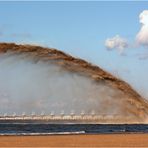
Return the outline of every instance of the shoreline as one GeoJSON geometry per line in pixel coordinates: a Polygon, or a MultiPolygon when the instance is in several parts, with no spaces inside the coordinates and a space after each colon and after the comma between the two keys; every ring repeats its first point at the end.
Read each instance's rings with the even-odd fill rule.
{"type": "Polygon", "coordinates": [[[0,136],[0,147],[45,147],[76,147],[112,147],[148,147],[148,143],[147,138],[148,140],[148,134],[146,133],[138,133],[136,134],[130,133],[126,134],[82,134],[62,135],[39,135],[33,136],[29,135],[13,136],[0,136]]]}

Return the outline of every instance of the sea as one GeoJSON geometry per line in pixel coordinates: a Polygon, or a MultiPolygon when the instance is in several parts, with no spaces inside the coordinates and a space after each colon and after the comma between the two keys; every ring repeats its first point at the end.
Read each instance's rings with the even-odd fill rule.
{"type": "Polygon", "coordinates": [[[102,134],[123,133],[148,133],[148,125],[146,124],[48,124],[22,123],[0,123],[0,135],[49,135],[68,134],[102,134]]]}

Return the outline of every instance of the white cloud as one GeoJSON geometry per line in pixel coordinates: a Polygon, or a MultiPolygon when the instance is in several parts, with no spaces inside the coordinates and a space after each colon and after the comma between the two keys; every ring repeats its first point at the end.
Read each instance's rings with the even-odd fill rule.
{"type": "MultiPolygon", "coordinates": [[[[145,10],[141,12],[139,16],[139,22],[141,23],[141,27],[140,30],[136,36],[136,44],[135,42],[133,46],[131,43],[130,47],[132,48],[136,46],[137,48],[137,45],[148,47],[148,10],[145,10]]],[[[124,38],[123,38],[118,35],[115,36],[111,38],[106,39],[105,44],[105,45],[108,50],[112,50],[116,49],[120,54],[124,55],[124,49],[128,48],[129,46],[129,45],[128,41],[124,38]]],[[[139,59],[143,59],[147,59],[148,56],[146,55],[147,56],[142,56],[142,58],[141,57],[141,55],[139,59]]]]}
{"type": "Polygon", "coordinates": [[[113,50],[114,49],[118,50],[120,54],[122,54],[124,50],[124,49],[128,47],[128,43],[126,39],[123,38],[118,35],[117,35],[114,37],[106,39],[105,43],[105,47],[109,50],[113,50]]]}
{"type": "Polygon", "coordinates": [[[148,10],[144,10],[141,14],[140,12],[139,19],[139,20],[142,25],[142,26],[139,32],[136,37],[136,39],[139,45],[141,45],[148,46],[148,10]]]}

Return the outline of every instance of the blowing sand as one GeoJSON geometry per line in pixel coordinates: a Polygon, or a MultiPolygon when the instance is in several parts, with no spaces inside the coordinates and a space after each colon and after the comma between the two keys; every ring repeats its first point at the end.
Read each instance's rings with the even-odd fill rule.
{"type": "Polygon", "coordinates": [[[41,136],[0,136],[0,147],[5,147],[3,146],[12,147],[75,147],[73,146],[80,147],[112,147],[148,147],[148,134],[100,134],[96,135],[61,135],[41,136]]]}

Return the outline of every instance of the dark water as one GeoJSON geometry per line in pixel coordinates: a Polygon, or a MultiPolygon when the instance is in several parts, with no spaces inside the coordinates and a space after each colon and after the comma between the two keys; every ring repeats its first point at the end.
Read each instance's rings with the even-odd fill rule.
{"type": "Polygon", "coordinates": [[[131,125],[125,124],[119,125],[105,124],[107,125],[97,124],[9,124],[11,123],[7,124],[2,123],[1,125],[0,123],[0,135],[35,135],[58,134],[83,134],[87,133],[90,134],[109,133],[148,133],[148,125],[142,124],[135,124],[131,125]]]}

